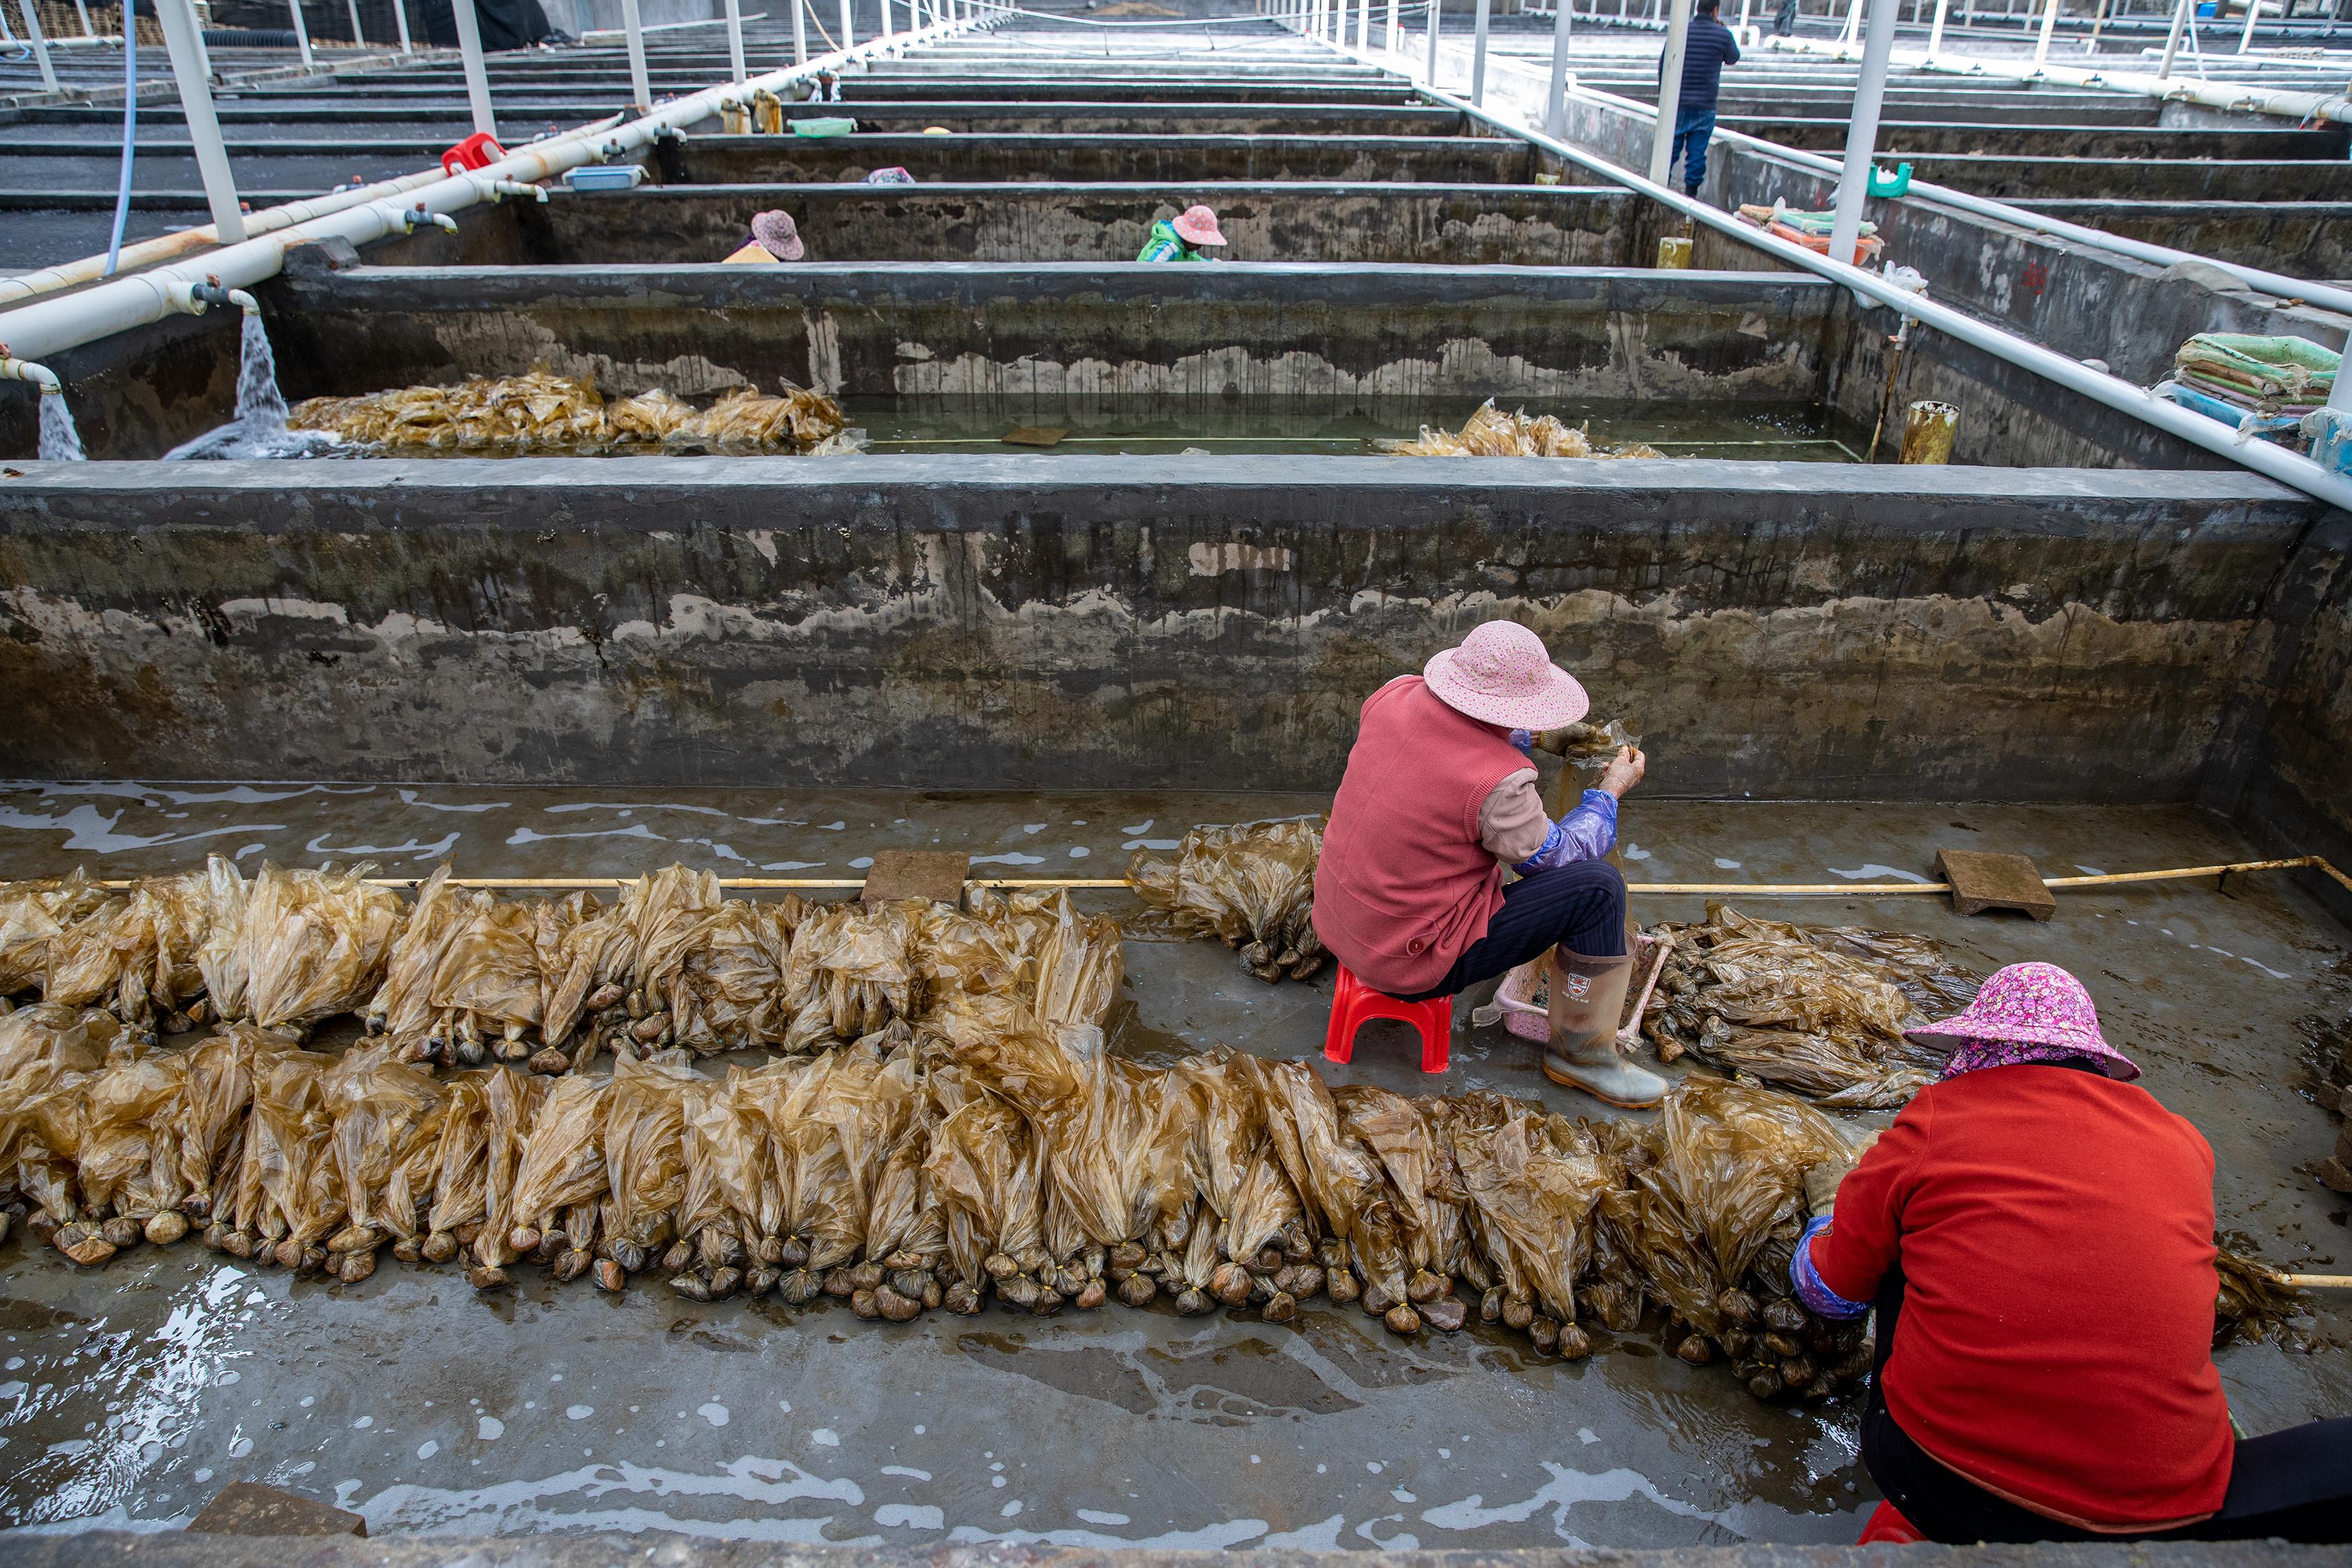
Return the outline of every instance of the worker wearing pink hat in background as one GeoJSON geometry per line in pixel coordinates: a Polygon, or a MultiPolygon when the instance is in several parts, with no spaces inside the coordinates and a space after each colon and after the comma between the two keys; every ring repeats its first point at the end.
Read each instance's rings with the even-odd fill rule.
{"type": "Polygon", "coordinates": [[[1207,205],[1194,205],[1172,219],[1157,220],[1137,259],[1141,262],[1197,262],[1215,259],[1202,254],[1199,247],[1222,247],[1226,244],[1214,212],[1207,205]]]}
{"type": "Polygon", "coordinates": [[[1962,1013],[1906,1036],[1948,1055],[1941,1080],[1918,1093],[1852,1167],[1815,1167],[1804,1184],[1816,1215],[1791,1258],[1790,1286],[1813,1313],[1849,1321],[1876,1308],[1875,1369],[1861,1429],[1861,1458],[1902,1521],[1929,1541],[1958,1543],[2173,1538],[2343,1542],[2352,1535],[2352,1418],[2318,1421],[2250,1439],[2235,1438],[2221,1377],[2211,1359],[2216,1295],[2212,1151],[2197,1130],[2135,1084],[2140,1068],[2105,1040],[2090,993],[2071,973],[2043,962],[1998,970],[1962,1013]]]}
{"type": "Polygon", "coordinates": [[[1313,922],[1325,945],[1365,984],[1404,1000],[1446,996],[1549,954],[1553,1029],[1542,1065],[1547,1077],[1620,1106],[1649,1105],[1664,1096],[1665,1080],[1620,1059],[1613,1043],[1630,964],[1625,943],[1626,889],[1621,874],[1602,858],[1615,844],[1618,798],[1641,780],[1646,764],[1640,752],[1625,747],[1576,809],[1556,823],[1544,811],[1529,752],[1531,732],[1561,728],[1584,717],[1590,700],[1574,678],[1555,667],[1538,635],[1515,622],[1491,621],[1429,660],[1422,675],[1396,678],[1364,701],[1356,739],[1329,818],[1316,879],[1313,922]],[[1505,887],[1503,868],[1519,878],[1505,887]]]}

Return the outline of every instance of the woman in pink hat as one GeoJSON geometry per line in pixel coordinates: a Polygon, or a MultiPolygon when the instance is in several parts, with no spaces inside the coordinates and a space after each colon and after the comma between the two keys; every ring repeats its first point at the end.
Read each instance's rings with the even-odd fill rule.
{"type": "Polygon", "coordinates": [[[1553,1037],[1543,1058],[1546,1076],[1619,1106],[1648,1106],[1664,1096],[1665,1080],[1618,1058],[1614,1040],[1625,973],[1625,887],[1621,874],[1602,858],[1615,843],[1617,800],[1643,776],[1641,752],[1624,748],[1575,811],[1555,823],[1545,815],[1529,752],[1531,732],[1560,728],[1584,717],[1590,701],[1578,681],[1554,666],[1537,634],[1511,621],[1492,621],[1429,660],[1422,675],[1399,677],[1369,697],[1328,825],[1316,878],[1313,923],[1325,944],[1364,984],[1405,1001],[1450,995],[1529,961],[1553,953],[1553,1037]],[[1503,868],[1515,869],[1519,879],[1505,887],[1503,868]]]}
{"type": "Polygon", "coordinates": [[[1944,1542],[2070,1541],[2127,1538],[2346,1540],[2352,1530],[2352,1419],[2327,1420],[2239,1441],[2210,1353],[2217,1299],[2211,1150],[2195,1129],[2131,1082],[2140,1069],[2105,1041],[2089,993],[2063,968],[2031,962],[1997,971],[1965,1012],[1909,1037],[1951,1052],[1942,1080],[1919,1093],[1851,1171],[1808,1173],[1818,1214],[1795,1250],[1791,1286],[1809,1308],[1830,1318],[1856,1318],[1876,1306],[1877,1369],[1862,1429],[1862,1458],[1890,1502],[1919,1534],[1944,1542]]]}
{"type": "Polygon", "coordinates": [[[1205,247],[1223,247],[1226,243],[1213,208],[1196,204],[1172,219],[1156,220],[1137,259],[1140,262],[1202,262],[1216,259],[1203,253],[1205,247]]]}

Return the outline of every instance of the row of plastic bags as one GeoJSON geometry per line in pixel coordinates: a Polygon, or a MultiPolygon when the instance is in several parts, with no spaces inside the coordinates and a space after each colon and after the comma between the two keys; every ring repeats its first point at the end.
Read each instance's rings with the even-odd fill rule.
{"type": "Polygon", "coordinates": [[[608,402],[591,380],[558,375],[541,365],[520,376],[467,379],[454,385],[417,385],[352,396],[310,398],[290,411],[289,428],[329,432],[345,440],[385,451],[437,450],[556,454],[648,447],[685,449],[822,451],[845,433],[848,420],[839,403],[826,395],[787,384],[777,396],[739,388],[701,411],[657,386],[627,398],[608,402]]]}
{"type": "Polygon", "coordinates": [[[1119,928],[1108,916],[1081,917],[1064,895],[974,893],[968,910],[921,902],[810,904],[794,896],[768,903],[723,897],[717,876],[675,865],[626,884],[609,907],[589,892],[506,899],[454,885],[445,865],[408,900],[367,880],[372,867],[314,870],[264,866],[252,880],[217,856],[202,873],[149,879],[124,892],[98,889],[80,876],[0,886],[0,996],[37,990],[47,1003],[106,1008],[125,1023],[177,1034],[210,1019],[300,1032],[338,1015],[359,1013],[401,1059],[476,1067],[494,1056],[554,1073],[583,1065],[609,1044],[643,1051],[675,1045],[701,1055],[756,1046],[804,1052],[862,1037],[902,1017],[953,1039],[1014,1026],[1034,1027],[1076,1056],[1100,1052],[1103,1020],[1124,973],[1119,928]]]}
{"type": "Polygon", "coordinates": [[[1265,982],[1312,977],[1328,956],[1311,923],[1314,876],[1320,851],[1322,818],[1194,829],[1182,837],[1172,861],[1149,852],[1139,853],[1130,863],[1129,877],[1147,915],[1130,927],[1139,933],[1161,931],[1188,939],[1216,938],[1237,952],[1242,967],[1265,982]]]}
{"type": "Polygon", "coordinates": [[[1689,1051],[1717,1068],[1787,1089],[1823,1105],[1861,1109],[1896,1109],[1935,1079],[1944,1058],[1905,1038],[1904,1030],[1961,1010],[1974,995],[1981,978],[1951,963],[1934,940],[1914,934],[1805,925],[1749,918],[1717,903],[1703,922],[1653,927],[1674,944],[1643,1029],[1667,1062],[1689,1051]]]}
{"type": "Polygon", "coordinates": [[[199,1226],[206,1245],[235,1257],[357,1283],[385,1248],[405,1262],[461,1262],[478,1289],[501,1287],[524,1259],[616,1289],[651,1268],[685,1297],[845,1295],[861,1315],[904,1320],[929,1307],[977,1312],[986,1300],[1039,1313],[1169,1296],[1179,1312],[1244,1308],[1284,1322],[1317,1295],[1360,1303],[1399,1332],[1461,1327],[1471,1311],[1526,1331],[1543,1353],[1585,1354],[1589,1321],[1622,1333],[1662,1306],[1686,1360],[1728,1357],[1759,1394],[1828,1394],[1862,1365],[1860,1329],[1815,1323],[1784,1298],[1806,1167],[1847,1156],[1840,1129],[1790,1096],[1712,1079],[1685,1083],[1655,1126],[1568,1119],[1491,1092],[1409,1099],[1369,1085],[1330,1089],[1311,1068],[1218,1050],[1162,1069],[1071,1050],[1034,1027],[981,1030],[960,1039],[899,1016],[850,1047],[705,1077],[684,1051],[616,1054],[610,1073],[540,1077],[496,1065],[439,1077],[380,1039],[331,1056],[251,1024],[229,1024],[187,1050],[151,1048],[104,1013],[39,1004],[0,1018],[0,1186],[68,1258],[92,1265],[139,1241],[171,1242],[199,1226]]]}

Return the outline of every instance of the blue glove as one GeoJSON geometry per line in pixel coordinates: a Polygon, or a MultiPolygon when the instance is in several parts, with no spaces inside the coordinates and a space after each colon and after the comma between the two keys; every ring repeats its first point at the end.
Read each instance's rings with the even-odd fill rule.
{"type": "Polygon", "coordinates": [[[1795,1248],[1790,1269],[1791,1286],[1800,1301],[1817,1315],[1834,1320],[1857,1319],[1870,1310],[1870,1304],[1849,1301],[1827,1287],[1817,1272],[1811,1253],[1815,1237],[1832,1228],[1832,1220],[1829,1215],[1811,1220],[1795,1248]]]}
{"type": "Polygon", "coordinates": [[[1526,729],[1515,729],[1508,735],[1509,743],[1533,761],[1534,733],[1526,729]]]}

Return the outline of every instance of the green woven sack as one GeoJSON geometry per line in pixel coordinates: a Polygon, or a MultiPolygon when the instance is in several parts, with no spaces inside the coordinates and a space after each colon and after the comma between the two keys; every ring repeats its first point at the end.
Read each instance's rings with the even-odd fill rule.
{"type": "Polygon", "coordinates": [[[2177,366],[2195,373],[2198,380],[2231,385],[2258,397],[2284,397],[2324,401],[2329,394],[2342,356],[2337,352],[2299,337],[2201,332],[2185,342],[2176,354],[2177,366]]]}

